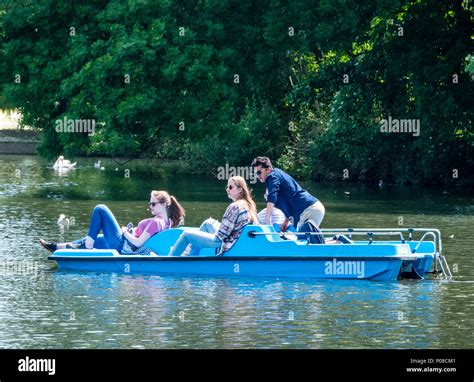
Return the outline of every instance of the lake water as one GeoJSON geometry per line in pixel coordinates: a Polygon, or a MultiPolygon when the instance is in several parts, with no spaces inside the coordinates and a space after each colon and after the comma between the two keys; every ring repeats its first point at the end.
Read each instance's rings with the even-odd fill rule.
{"type": "MultiPolygon", "coordinates": [[[[105,170],[94,169],[94,158],[78,158],[78,169],[67,174],[57,174],[50,168],[52,164],[33,156],[2,155],[0,163],[0,348],[319,348],[472,348],[474,343],[474,260],[473,256],[474,198],[471,190],[406,188],[303,182],[305,186],[327,206],[323,228],[362,227],[421,227],[439,228],[442,232],[444,253],[453,271],[454,281],[448,282],[430,280],[386,282],[203,277],[151,276],[70,272],[58,270],[38,242],[39,238],[58,241],[80,238],[86,234],[91,211],[96,204],[107,203],[122,225],[148,217],[147,203],[151,189],[166,189],[177,198],[187,210],[186,225],[196,225],[209,216],[220,218],[229,202],[224,191],[225,183],[214,178],[180,173],[176,168],[149,161],[133,161],[122,166],[109,159],[101,161],[105,170]],[[74,222],[62,232],[56,221],[62,212],[74,222]]],[[[263,207],[263,184],[252,185],[259,207],[263,207]]]]}

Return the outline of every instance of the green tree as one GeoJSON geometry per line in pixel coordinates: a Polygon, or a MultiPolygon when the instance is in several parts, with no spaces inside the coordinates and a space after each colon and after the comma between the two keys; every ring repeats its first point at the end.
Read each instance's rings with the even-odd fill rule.
{"type": "MultiPolygon", "coordinates": [[[[346,4],[336,12],[336,3],[324,4],[325,15],[332,15],[331,23],[322,23],[320,33],[331,37],[321,58],[314,54],[301,56],[306,65],[300,82],[288,96],[287,103],[302,122],[296,125],[304,129],[308,114],[316,115],[325,128],[321,129],[317,123],[306,135],[310,137],[307,141],[304,158],[311,162],[303,176],[332,173],[337,178],[342,179],[344,169],[348,169],[353,178],[380,179],[403,183],[420,183],[456,181],[461,180],[452,177],[454,168],[464,175],[462,181],[468,182],[473,170],[473,148],[472,109],[469,105],[474,96],[466,59],[471,49],[472,25],[468,5],[455,0],[395,3],[383,2],[356,11],[346,4]],[[420,137],[415,137],[410,134],[385,134],[380,132],[380,121],[389,117],[401,119],[418,119],[420,123],[420,137]],[[335,28],[345,22],[347,27],[336,36],[335,28]]],[[[287,153],[294,151],[297,145],[301,151],[300,141],[296,140],[288,145],[287,153]]],[[[281,160],[285,163],[291,163],[286,153],[281,160]]]]}
{"type": "Polygon", "coordinates": [[[248,1],[120,0],[77,2],[45,0],[3,0],[0,10],[0,81],[2,102],[21,111],[24,123],[40,130],[44,139],[39,152],[48,157],[63,153],[70,155],[85,153],[135,157],[140,155],[183,159],[196,168],[207,169],[223,163],[246,164],[257,154],[270,156],[298,176],[340,178],[346,168],[354,179],[430,183],[450,180],[455,168],[465,182],[473,168],[472,95],[472,7],[467,1],[449,0],[397,1],[297,0],[290,3],[276,0],[248,1]],[[380,133],[380,121],[389,117],[420,120],[420,136],[380,133]],[[56,132],[56,121],[64,118],[96,120],[95,134],[65,134],[56,132]]]}

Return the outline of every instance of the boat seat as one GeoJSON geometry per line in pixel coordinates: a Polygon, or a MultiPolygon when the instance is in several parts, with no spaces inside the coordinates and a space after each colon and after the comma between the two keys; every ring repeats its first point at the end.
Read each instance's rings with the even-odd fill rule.
{"type": "Polygon", "coordinates": [[[354,241],[350,239],[345,235],[341,234],[337,235],[336,234],[333,238],[333,240],[337,240],[341,242],[343,244],[354,244],[354,241]]]}
{"type": "MultiPolygon", "coordinates": [[[[275,229],[275,225],[260,225],[259,228],[261,228],[261,231],[267,233],[277,233],[279,232],[275,229]]],[[[278,242],[285,241],[285,239],[281,238],[280,235],[274,234],[270,234],[272,235],[265,235],[265,238],[269,241],[274,242],[278,242]]]]}
{"type": "Polygon", "coordinates": [[[315,234],[300,234],[296,233],[298,240],[303,240],[307,243],[314,244],[325,244],[324,235],[312,219],[304,222],[301,226],[298,231],[302,232],[311,233],[315,234]]]}

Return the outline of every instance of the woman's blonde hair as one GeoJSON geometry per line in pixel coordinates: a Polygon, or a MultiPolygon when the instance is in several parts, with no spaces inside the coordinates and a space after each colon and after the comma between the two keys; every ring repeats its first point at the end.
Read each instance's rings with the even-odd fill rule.
{"type": "Polygon", "coordinates": [[[254,224],[258,223],[256,205],[252,198],[251,191],[248,186],[246,181],[243,177],[239,176],[234,176],[228,179],[232,180],[237,187],[241,188],[241,192],[236,202],[241,202],[245,203],[245,206],[250,216],[251,220],[254,224]]]}
{"type": "Polygon", "coordinates": [[[165,191],[159,191],[153,190],[150,196],[156,199],[162,203],[166,203],[168,215],[171,221],[171,227],[176,227],[183,223],[185,215],[185,210],[178,202],[174,196],[170,195],[165,191]]]}

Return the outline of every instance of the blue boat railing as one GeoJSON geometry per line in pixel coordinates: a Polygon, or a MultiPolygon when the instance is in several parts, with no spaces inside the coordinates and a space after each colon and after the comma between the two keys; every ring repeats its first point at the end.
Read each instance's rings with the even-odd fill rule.
{"type": "Polygon", "coordinates": [[[380,236],[399,236],[402,244],[406,242],[403,233],[408,233],[408,241],[414,241],[413,236],[414,233],[423,234],[412,251],[412,254],[416,252],[424,240],[428,237],[432,237],[433,239],[435,257],[433,275],[441,275],[448,280],[452,280],[452,274],[446,259],[442,253],[442,246],[441,233],[438,229],[418,228],[344,228],[342,229],[320,229],[320,232],[296,232],[292,231],[284,232],[261,232],[249,231],[248,236],[252,238],[258,235],[274,235],[295,234],[308,236],[315,235],[325,237],[325,235],[347,234],[351,240],[353,236],[367,236],[370,245],[375,235],[380,236]]]}

